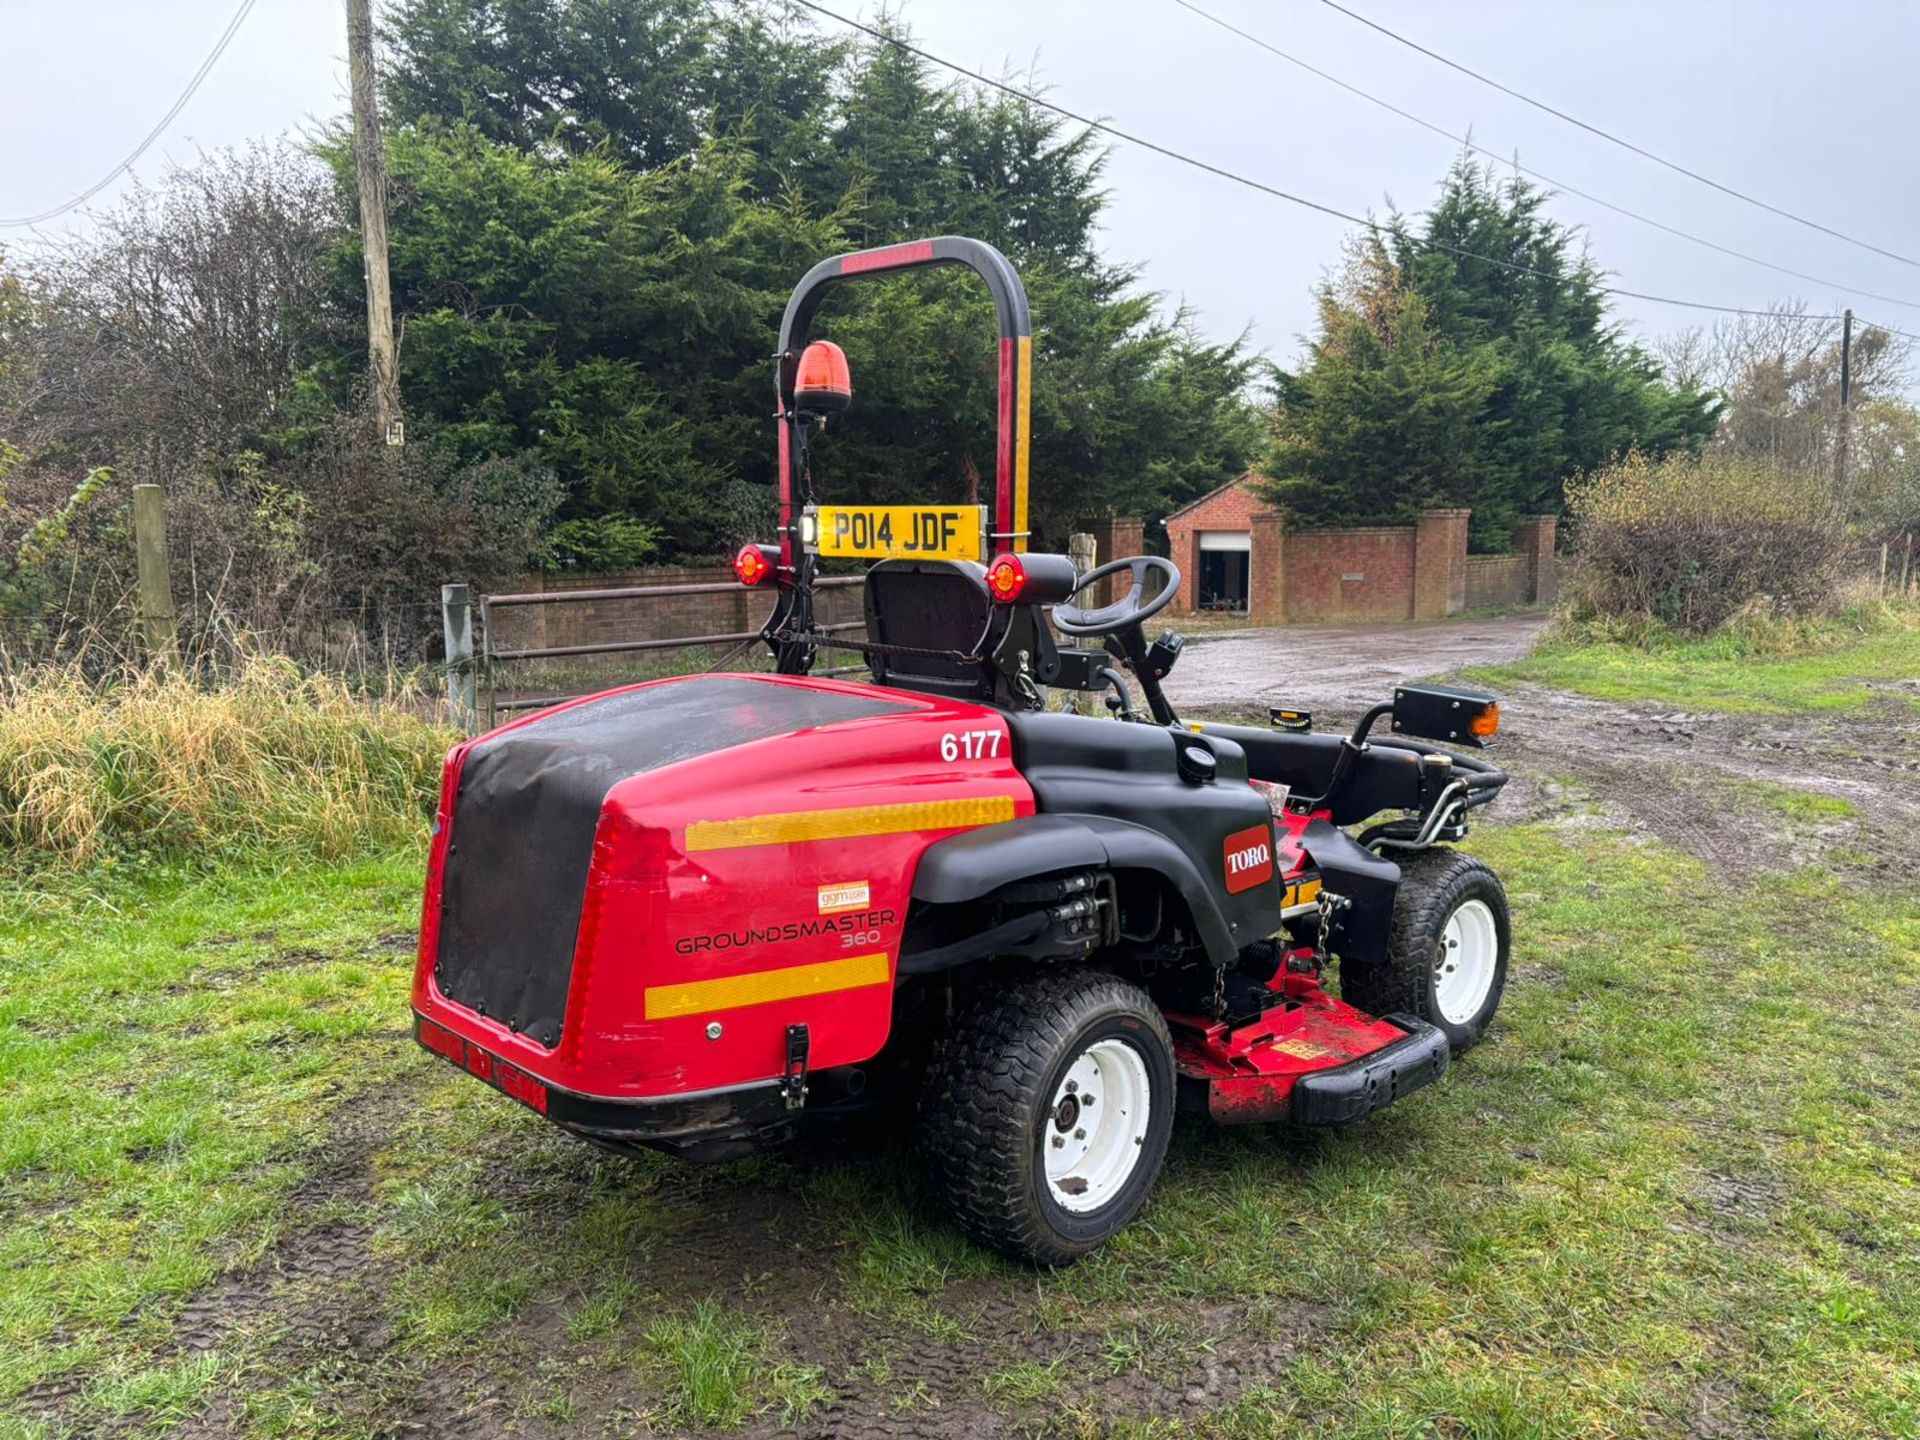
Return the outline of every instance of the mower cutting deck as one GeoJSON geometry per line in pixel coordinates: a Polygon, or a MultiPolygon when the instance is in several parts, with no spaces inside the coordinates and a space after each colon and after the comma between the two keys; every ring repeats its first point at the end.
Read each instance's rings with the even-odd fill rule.
{"type": "Polygon", "coordinates": [[[779,343],[780,537],[739,553],[741,583],[775,592],[765,634],[778,674],[690,676],[639,684],[552,708],[460,745],[447,760],[431,855],[412,1004],[422,1045],[594,1144],[721,1161],[889,1110],[917,1136],[928,1176],[964,1230],[1040,1264],[1073,1260],[1129,1222],[1147,1200],[1179,1107],[1230,1123],[1347,1124],[1436,1080],[1490,1023],[1504,987],[1509,941],[1505,895],[1487,867],[1451,848],[1506,777],[1473,754],[1499,726],[1491,696],[1405,685],[1343,736],[1317,735],[1300,711],[1275,711],[1275,728],[1182,723],[1160,688],[1183,643],[1144,627],[1177,593],[1179,570],[1159,557],[1123,558],[1078,576],[1065,558],[1026,552],[1028,307],[1016,275],[989,245],[948,237],[822,261],[789,302],[779,343]],[[844,355],[807,334],[824,295],[839,283],[938,263],[969,266],[986,281],[1001,323],[999,445],[993,506],[829,506],[812,497],[810,454],[824,422],[853,396],[844,355]],[[868,560],[863,639],[815,624],[812,593],[822,564],[868,560]],[[872,684],[812,677],[816,655],[835,648],[860,657],[872,684]],[[1050,711],[1054,689],[1103,694],[1112,719],[1050,711]],[[1082,602],[1111,579],[1124,593],[1097,609],[1082,602]]]}

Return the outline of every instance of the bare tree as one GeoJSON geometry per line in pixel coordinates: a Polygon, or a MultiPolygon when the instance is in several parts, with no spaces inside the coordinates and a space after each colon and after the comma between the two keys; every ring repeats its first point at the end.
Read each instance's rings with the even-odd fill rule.
{"type": "Polygon", "coordinates": [[[57,445],[64,455],[88,464],[114,464],[129,478],[171,485],[187,473],[217,472],[286,421],[303,359],[325,305],[327,247],[343,231],[329,176],[307,152],[285,143],[220,153],[170,175],[161,190],[139,189],[88,234],[38,255],[28,272],[42,298],[37,319],[18,347],[18,374],[0,403],[0,423],[18,431],[32,451],[57,445]]]}
{"type": "MultiPolygon", "coordinates": [[[[1689,329],[1665,338],[1657,348],[1670,378],[1718,389],[1726,403],[1713,447],[1729,453],[1808,470],[1832,469],[1840,414],[1841,322],[1809,312],[1803,301],[1773,306],[1766,314],[1726,317],[1709,330],[1689,329]]],[[[1870,496],[1887,493],[1895,482],[1879,470],[1906,463],[1903,450],[1884,436],[1900,429],[1894,413],[1902,408],[1913,355],[1912,343],[1870,325],[1856,324],[1851,360],[1851,403],[1857,427],[1867,415],[1873,432],[1857,436],[1843,493],[1834,497],[1847,511],[1860,512],[1870,496]]]]}
{"type": "Polygon", "coordinates": [[[125,494],[97,494],[84,515],[70,505],[77,481],[95,467],[112,467],[115,487],[148,480],[166,488],[176,604],[187,622],[216,630],[242,629],[311,656],[330,658],[371,636],[407,650],[438,631],[426,601],[449,574],[485,579],[522,565],[559,498],[550,473],[531,456],[461,467],[450,455],[415,446],[392,464],[383,445],[356,441],[354,398],[327,393],[328,361],[355,350],[353,306],[335,303],[334,246],[351,231],[334,178],[305,150],[283,142],[213,155],[132,196],[85,235],[41,252],[12,277],[0,269],[0,438],[19,449],[0,509],[0,555],[42,517],[67,509],[60,574],[35,588],[67,617],[102,618],[124,603],[131,550],[113,536],[125,494]]]}

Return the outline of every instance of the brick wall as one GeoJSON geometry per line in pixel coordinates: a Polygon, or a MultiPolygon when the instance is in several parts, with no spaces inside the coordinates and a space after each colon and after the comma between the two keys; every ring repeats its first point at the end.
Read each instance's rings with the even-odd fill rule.
{"type": "Polygon", "coordinates": [[[1294,532],[1287,534],[1285,557],[1285,619],[1292,623],[1332,623],[1403,620],[1413,614],[1415,535],[1413,528],[1370,527],[1353,529],[1294,532]]]}
{"type": "Polygon", "coordinates": [[[1249,617],[1254,625],[1273,626],[1285,623],[1287,612],[1286,574],[1286,532],[1278,512],[1268,510],[1253,515],[1251,536],[1249,617]]]}
{"type": "MultiPolygon", "coordinates": [[[[775,590],[751,590],[737,585],[731,592],[536,604],[493,610],[491,647],[496,650],[550,647],[739,633],[760,628],[771,612],[775,590]]],[[[527,575],[504,588],[502,593],[543,593],[736,581],[730,565],[663,567],[610,574],[527,575]]],[[[822,624],[861,618],[860,589],[850,587],[816,593],[816,617],[822,624]]]]}
{"type": "Polygon", "coordinates": [[[1437,509],[1420,512],[1415,529],[1415,577],[1412,616],[1417,619],[1438,619],[1456,613],[1465,607],[1468,528],[1471,512],[1467,509],[1437,509]]]}
{"type": "Polygon", "coordinates": [[[1528,602],[1541,607],[1552,606],[1557,596],[1557,516],[1546,515],[1533,518],[1515,529],[1513,537],[1515,550],[1527,559],[1529,569],[1528,602]]]}
{"type": "Polygon", "coordinates": [[[1466,608],[1470,610],[1505,609],[1523,608],[1530,603],[1532,557],[1519,554],[1504,555],[1471,555],[1466,558],[1466,608]]]}

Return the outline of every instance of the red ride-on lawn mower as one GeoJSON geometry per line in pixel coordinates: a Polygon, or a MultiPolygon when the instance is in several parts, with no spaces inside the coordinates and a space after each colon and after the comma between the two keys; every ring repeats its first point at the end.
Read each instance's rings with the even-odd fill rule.
{"type": "Polygon", "coordinates": [[[635,685],[559,706],[459,746],[444,769],[413,996],[420,1042],[579,1136],[617,1151],[651,1146],[697,1160],[725,1160],[876,1108],[912,1128],[937,1193],[966,1232],[1013,1255],[1057,1265],[1094,1248],[1139,1212],[1162,1163],[1177,1106],[1232,1123],[1346,1124],[1433,1081],[1491,1022],[1509,965],[1508,911],[1500,884],[1484,865],[1447,847],[1506,780],[1497,768],[1427,741],[1477,749],[1499,722],[1490,696],[1405,685],[1345,737],[1314,734],[1304,713],[1275,710],[1272,727],[1180,723],[1161,689],[1182,641],[1143,628],[1175,596],[1179,571],[1158,557],[1122,559],[1078,578],[1065,557],[1025,553],[1030,332],[1025,294],[1005,257],[983,242],[949,237],[840,256],[815,266],[789,301],[778,346],[780,541],[740,552],[741,580],[779,592],[765,635],[779,673],[695,675],[635,685]],[[807,456],[825,421],[852,396],[843,355],[807,332],[825,292],[843,281],[943,263],[972,267],[992,291],[1002,333],[995,507],[817,505],[807,456]],[[864,640],[835,639],[813,620],[816,566],[834,557],[867,559],[864,640]],[[816,652],[833,645],[864,656],[872,684],[809,676],[816,652]],[[1101,693],[1112,718],[1050,711],[1049,690],[1101,693]],[[1111,576],[1127,587],[1112,604],[1094,600],[1111,576]]]}

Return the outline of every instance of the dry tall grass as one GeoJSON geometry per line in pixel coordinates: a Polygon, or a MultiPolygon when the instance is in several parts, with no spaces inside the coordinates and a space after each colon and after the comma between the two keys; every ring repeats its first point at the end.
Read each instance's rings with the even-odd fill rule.
{"type": "Polygon", "coordinates": [[[12,868],[84,866],[111,855],[139,853],[176,858],[222,858],[289,853],[341,859],[421,833],[436,795],[439,764],[452,736],[402,704],[370,703],[331,679],[306,675],[283,659],[255,657],[214,681],[173,668],[130,671],[103,683],[69,667],[0,678],[0,830],[12,868]]]}

